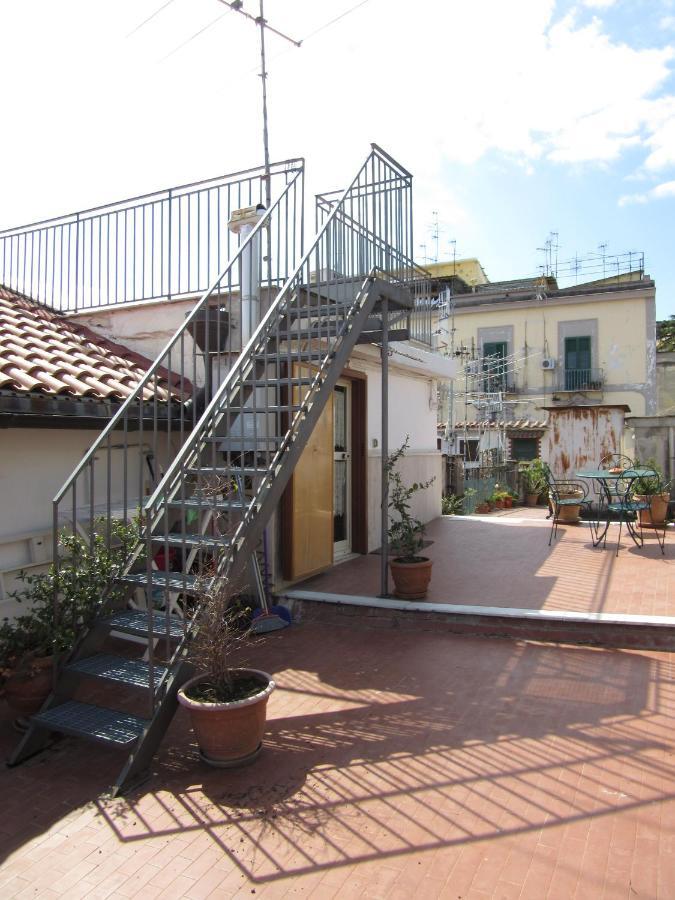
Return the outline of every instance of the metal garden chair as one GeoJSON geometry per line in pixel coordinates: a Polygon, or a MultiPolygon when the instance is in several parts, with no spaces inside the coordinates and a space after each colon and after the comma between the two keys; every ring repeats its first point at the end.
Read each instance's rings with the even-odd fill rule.
{"type": "MultiPolygon", "coordinates": [[[[655,470],[642,467],[638,469],[628,468],[613,480],[613,485],[610,490],[607,507],[608,515],[613,513],[618,516],[619,528],[615,555],[618,556],[622,530],[624,523],[635,544],[640,548],[644,546],[643,524],[640,512],[651,509],[651,500],[636,496],[641,489],[648,493],[645,487],[652,479],[659,480],[659,475],[655,470]]],[[[654,529],[663,555],[665,540],[665,526],[663,536],[659,537],[658,529],[654,529]]],[[[605,532],[603,547],[606,546],[606,538],[607,532],[605,532]]]]}
{"type": "Polygon", "coordinates": [[[549,501],[552,508],[551,517],[552,521],[549,542],[550,547],[553,538],[557,537],[559,518],[562,509],[577,506],[588,509],[592,502],[588,494],[588,487],[583,482],[572,479],[556,479],[551,472],[549,467],[545,465],[545,473],[548,487],[549,501]]]}

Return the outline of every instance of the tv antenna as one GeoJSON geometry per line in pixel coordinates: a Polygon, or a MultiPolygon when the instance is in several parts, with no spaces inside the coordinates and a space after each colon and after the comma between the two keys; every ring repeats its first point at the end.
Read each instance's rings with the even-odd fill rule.
{"type": "Polygon", "coordinates": [[[219,3],[240,14],[260,28],[261,77],[262,85],[263,142],[264,156],[266,203],[266,208],[269,209],[271,205],[271,189],[269,143],[267,103],[266,84],[267,75],[265,45],[265,30],[269,31],[286,41],[299,48],[302,42],[294,39],[269,24],[264,16],[264,0],[259,0],[259,15],[255,16],[243,10],[243,0],[218,0],[219,3]]]}

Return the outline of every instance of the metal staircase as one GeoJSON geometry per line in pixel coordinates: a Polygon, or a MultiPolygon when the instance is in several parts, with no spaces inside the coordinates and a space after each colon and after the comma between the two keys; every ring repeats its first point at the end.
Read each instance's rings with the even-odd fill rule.
{"type": "Polygon", "coordinates": [[[102,597],[101,617],[61,666],[55,690],[10,761],[15,764],[41,748],[53,730],[126,748],[129,756],[113,790],[127,789],[147,768],[175,711],[177,689],[187,678],[186,646],[204,596],[215,589],[234,594],[245,585],[248,563],[357,340],[386,333],[393,321],[415,322],[415,293],[421,280],[412,260],[411,176],[376,145],[347,191],[332,199],[319,198],[320,227],[313,244],[286,278],[280,275],[297,257],[303,227],[293,215],[300,173],[295,173],[274,205],[252,229],[224,273],[205,295],[145,378],[123,416],[113,420],[54,501],[54,525],[110,534],[112,519],[127,521],[139,514],[141,540],[121,566],[118,581],[128,587],[128,608],[111,609],[102,597]],[[188,336],[202,317],[212,315],[200,337],[216,349],[203,351],[206,362],[201,392],[177,373],[175,355],[184,363],[188,336]],[[82,703],[76,696],[83,680],[101,680],[106,685],[105,704],[82,703]],[[115,703],[117,687],[144,693],[144,710],[133,712],[115,703]],[[267,309],[257,327],[248,330],[246,319],[257,300],[267,309]],[[131,475],[130,443],[148,451],[131,475]],[[128,644],[135,653],[119,654],[122,635],[143,639],[143,645],[128,644]],[[152,490],[144,496],[145,464],[152,463],[152,490]],[[139,479],[135,505],[128,488],[135,477],[139,479]],[[114,461],[111,454],[120,441],[124,452],[114,461]],[[102,479],[95,469],[96,461],[106,461],[102,479]],[[85,493],[85,522],[78,500],[85,493]],[[239,317],[239,331],[229,326],[239,317]],[[180,387],[178,401],[171,393],[180,387]]]}

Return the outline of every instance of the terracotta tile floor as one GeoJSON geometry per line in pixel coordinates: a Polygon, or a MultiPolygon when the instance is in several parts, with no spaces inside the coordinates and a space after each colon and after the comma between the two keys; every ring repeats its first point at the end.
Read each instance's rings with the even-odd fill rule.
{"type": "MultiPolygon", "coordinates": [[[[280,686],[270,699],[268,736],[263,754],[253,766],[236,772],[212,770],[199,763],[183,713],[178,713],[148,782],[130,797],[110,802],[98,797],[122,764],[118,754],[68,739],[18,769],[1,771],[0,897],[177,898],[281,897],[346,898],[555,898],[644,900],[675,897],[675,695],[673,662],[669,654],[562,647],[442,635],[296,625],[249,649],[249,661],[274,672],[280,686]]],[[[15,739],[5,709],[0,736],[5,752],[15,739]]]]}
{"type": "MultiPolygon", "coordinates": [[[[435,602],[519,608],[625,613],[675,616],[675,541],[671,533],[667,537],[665,558],[652,534],[646,539],[644,548],[638,549],[624,531],[618,558],[613,554],[619,528],[610,527],[606,549],[593,549],[587,525],[561,527],[552,547],[548,547],[549,529],[545,507],[531,509],[522,508],[478,518],[442,517],[428,524],[426,537],[434,542],[425,552],[435,562],[427,601],[435,602]]],[[[332,570],[294,586],[302,589],[371,596],[380,594],[380,556],[371,554],[337,565],[332,570]]]]}

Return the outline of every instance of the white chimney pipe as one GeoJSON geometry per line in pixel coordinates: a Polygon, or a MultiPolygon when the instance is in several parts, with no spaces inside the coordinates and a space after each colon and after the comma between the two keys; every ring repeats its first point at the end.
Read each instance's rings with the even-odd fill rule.
{"type": "MultiPolygon", "coordinates": [[[[240,317],[241,349],[245,347],[258,325],[260,318],[261,246],[261,236],[259,232],[249,243],[241,255],[240,265],[241,313],[240,317]]],[[[254,207],[249,207],[234,211],[228,225],[232,233],[239,234],[243,244],[265,213],[265,207],[260,204],[254,207]]]]}

